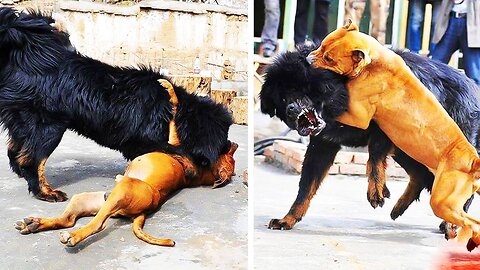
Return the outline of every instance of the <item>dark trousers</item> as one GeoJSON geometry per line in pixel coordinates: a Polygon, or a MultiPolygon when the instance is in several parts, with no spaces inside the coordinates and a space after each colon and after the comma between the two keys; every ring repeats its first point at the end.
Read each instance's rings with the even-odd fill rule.
{"type": "MultiPolygon", "coordinates": [[[[320,44],[323,39],[328,33],[328,17],[329,7],[330,3],[326,1],[315,0],[314,6],[315,12],[313,32],[313,36],[310,37],[315,44],[320,44]]],[[[300,45],[304,44],[307,35],[307,31],[308,9],[310,5],[310,0],[298,0],[297,4],[295,20],[294,29],[294,39],[295,45],[300,45]]]]}

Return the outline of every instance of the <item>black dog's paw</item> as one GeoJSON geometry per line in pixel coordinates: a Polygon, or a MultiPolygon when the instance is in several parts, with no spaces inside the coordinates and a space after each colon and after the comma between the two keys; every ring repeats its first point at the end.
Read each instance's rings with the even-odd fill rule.
{"type": "Polygon", "coordinates": [[[49,190],[48,192],[44,192],[40,191],[39,193],[35,195],[35,197],[41,200],[49,202],[62,202],[68,200],[67,194],[59,190],[49,190]]]}
{"type": "Polygon", "coordinates": [[[389,190],[386,185],[384,185],[383,190],[383,197],[386,198],[390,198],[391,195],[389,190]]]}
{"type": "Polygon", "coordinates": [[[367,193],[367,200],[369,201],[371,205],[374,209],[378,207],[378,206],[383,207],[385,201],[383,195],[383,191],[381,192],[376,188],[370,188],[370,184],[367,193]]]}
{"type": "Polygon", "coordinates": [[[449,223],[445,221],[443,221],[439,226],[439,231],[443,234],[444,234],[445,239],[447,240],[456,238],[458,233],[459,227],[454,224],[449,223]]]}
{"type": "Polygon", "coordinates": [[[294,224],[292,224],[285,219],[272,219],[269,223],[268,228],[272,230],[290,230],[293,228],[294,224]]]}
{"type": "Polygon", "coordinates": [[[394,207],[391,212],[390,215],[390,216],[392,220],[396,220],[398,217],[402,215],[408,206],[406,208],[403,203],[399,201],[394,207]]]}

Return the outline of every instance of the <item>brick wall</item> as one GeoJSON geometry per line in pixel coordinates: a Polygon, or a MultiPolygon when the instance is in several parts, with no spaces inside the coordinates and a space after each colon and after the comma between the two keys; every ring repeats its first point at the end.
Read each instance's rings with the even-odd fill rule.
{"type": "MultiPolygon", "coordinates": [[[[264,153],[266,162],[273,164],[286,170],[295,173],[300,173],[302,169],[302,165],[307,146],[300,143],[285,141],[277,141],[271,146],[266,148],[264,153]]],[[[333,165],[330,169],[329,174],[335,175],[336,174],[365,176],[366,172],[366,164],[368,160],[368,153],[344,151],[340,151],[336,157],[333,165]]],[[[404,170],[391,157],[387,157],[387,169],[386,173],[388,177],[399,178],[409,177],[404,170]]]]}

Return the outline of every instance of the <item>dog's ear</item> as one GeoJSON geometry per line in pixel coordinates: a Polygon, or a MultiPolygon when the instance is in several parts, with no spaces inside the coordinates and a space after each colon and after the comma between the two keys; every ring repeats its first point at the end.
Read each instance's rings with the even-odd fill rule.
{"type": "Polygon", "coordinates": [[[367,65],[371,63],[371,59],[366,51],[358,49],[352,51],[352,58],[355,63],[358,63],[363,62],[363,65],[367,65]]]}
{"type": "Polygon", "coordinates": [[[347,23],[343,26],[343,30],[344,29],[348,31],[359,31],[359,30],[358,26],[354,23],[353,22],[351,19],[349,19],[345,22],[347,23]]]}

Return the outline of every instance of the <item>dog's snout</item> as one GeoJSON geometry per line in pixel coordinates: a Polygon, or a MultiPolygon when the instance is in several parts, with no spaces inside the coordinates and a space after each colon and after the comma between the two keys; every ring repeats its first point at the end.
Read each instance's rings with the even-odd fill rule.
{"type": "Polygon", "coordinates": [[[306,57],[306,61],[311,65],[313,63],[314,57],[313,53],[311,53],[306,57]]]}
{"type": "Polygon", "coordinates": [[[295,104],[291,103],[293,104],[289,104],[286,109],[287,116],[292,117],[294,117],[296,115],[296,111],[295,104]]]}

